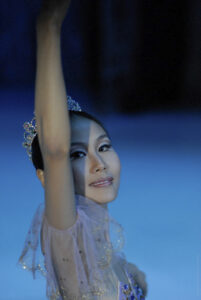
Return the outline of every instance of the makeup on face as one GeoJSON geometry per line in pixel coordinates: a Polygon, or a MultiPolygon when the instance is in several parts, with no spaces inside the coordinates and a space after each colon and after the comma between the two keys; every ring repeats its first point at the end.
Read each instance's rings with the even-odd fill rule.
{"type": "Polygon", "coordinates": [[[101,178],[89,184],[89,186],[98,187],[103,187],[111,185],[113,181],[113,177],[104,177],[106,178],[101,178]]]}
{"type": "Polygon", "coordinates": [[[107,203],[113,200],[117,194],[119,185],[120,169],[120,162],[117,154],[113,148],[110,139],[101,126],[95,122],[84,118],[76,118],[72,124],[71,137],[72,135],[70,156],[71,160],[74,180],[75,189],[75,193],[83,195],[97,202],[107,203]]]}

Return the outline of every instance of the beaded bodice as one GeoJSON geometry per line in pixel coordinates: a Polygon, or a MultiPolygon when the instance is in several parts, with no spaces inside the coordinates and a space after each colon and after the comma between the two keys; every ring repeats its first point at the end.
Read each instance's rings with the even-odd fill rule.
{"type": "Polygon", "coordinates": [[[135,275],[129,267],[124,254],[122,251],[124,244],[123,228],[109,214],[107,208],[87,198],[80,195],[76,195],[77,221],[69,228],[65,230],[58,230],[49,225],[47,220],[44,215],[44,206],[40,205],[34,217],[26,239],[24,248],[19,261],[23,268],[30,270],[35,275],[38,271],[46,276],[47,288],[47,298],[51,300],[78,300],[82,299],[89,300],[144,300],[142,292],[135,279],[135,275]],[[44,257],[39,252],[41,247],[44,253],[44,257]],[[40,244],[41,233],[42,231],[42,246],[40,244]]]}

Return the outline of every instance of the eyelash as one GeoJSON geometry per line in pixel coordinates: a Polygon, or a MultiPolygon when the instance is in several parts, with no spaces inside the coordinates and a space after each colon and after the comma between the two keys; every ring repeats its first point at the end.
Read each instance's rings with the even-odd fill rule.
{"type": "MultiPolygon", "coordinates": [[[[81,153],[85,154],[85,152],[81,151],[76,151],[70,154],[70,158],[76,159],[83,158],[81,157],[76,155],[76,154],[81,153]]],[[[99,150],[104,147],[108,148],[107,149],[106,151],[110,149],[112,146],[111,144],[105,144],[101,146],[100,145],[99,150]]],[[[104,150],[103,152],[105,152],[104,150]]]]}

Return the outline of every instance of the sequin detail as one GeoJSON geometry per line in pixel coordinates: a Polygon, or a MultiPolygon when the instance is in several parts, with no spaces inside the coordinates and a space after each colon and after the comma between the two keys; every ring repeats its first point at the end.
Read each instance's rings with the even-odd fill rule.
{"type": "Polygon", "coordinates": [[[143,295],[142,289],[138,286],[133,277],[132,274],[128,274],[130,283],[129,284],[125,284],[121,282],[119,284],[119,300],[145,300],[144,296],[143,295]]]}
{"type": "Polygon", "coordinates": [[[18,264],[24,269],[32,272],[34,279],[37,273],[44,275],[42,276],[46,276],[46,270],[44,262],[44,258],[42,254],[39,246],[40,244],[40,238],[39,240],[42,223],[44,211],[44,205],[40,204],[36,211],[35,215],[34,216],[29,230],[28,231],[23,250],[20,257],[18,261],[18,264]]]}
{"type": "Polygon", "coordinates": [[[40,205],[35,214],[26,238],[25,245],[19,260],[20,265],[24,268],[32,272],[34,277],[38,272],[46,277],[47,287],[47,298],[50,300],[136,300],[144,300],[141,291],[134,281],[131,274],[126,273],[127,265],[124,254],[121,251],[124,245],[123,227],[115,221],[104,208],[90,200],[79,195],[78,200],[76,204],[78,216],[76,223],[66,230],[57,230],[49,225],[44,215],[44,204],[40,205]],[[40,245],[40,233],[43,232],[43,239],[44,245],[40,245]],[[43,258],[43,256],[40,250],[41,246],[45,254],[43,258]],[[120,282],[119,276],[126,279],[120,282]],[[121,289],[118,289],[120,283],[121,289]],[[53,263],[52,259],[56,259],[53,263]]]}

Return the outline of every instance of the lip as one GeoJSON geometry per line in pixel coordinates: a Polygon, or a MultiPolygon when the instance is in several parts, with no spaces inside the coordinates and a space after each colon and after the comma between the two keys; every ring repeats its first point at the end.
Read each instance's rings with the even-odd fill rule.
{"type": "Polygon", "coordinates": [[[99,187],[108,186],[112,184],[113,178],[114,177],[107,177],[105,178],[101,178],[96,181],[93,182],[88,185],[90,186],[99,187]]]}

